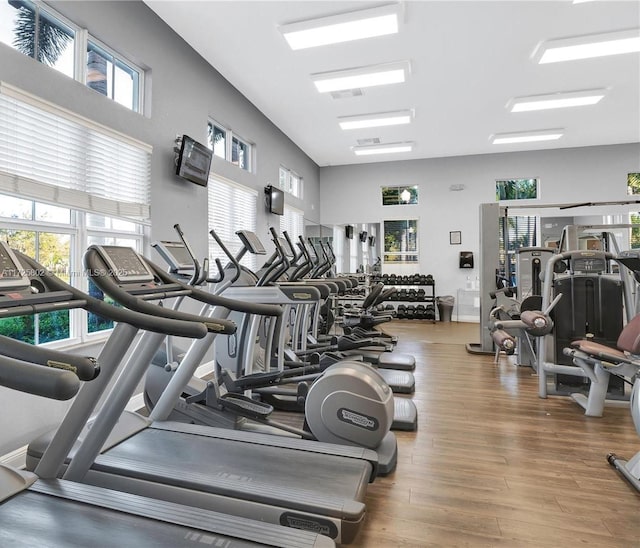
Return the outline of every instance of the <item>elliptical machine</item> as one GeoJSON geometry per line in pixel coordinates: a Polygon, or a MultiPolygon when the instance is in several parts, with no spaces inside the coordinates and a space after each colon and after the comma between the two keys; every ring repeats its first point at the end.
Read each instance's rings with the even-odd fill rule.
{"type": "MultiPolygon", "coordinates": [[[[145,384],[145,401],[156,418],[239,429],[250,429],[257,424],[271,433],[295,435],[305,439],[371,448],[378,452],[378,473],[387,474],[394,470],[397,462],[397,441],[390,429],[393,419],[394,407],[393,394],[382,378],[367,366],[354,361],[337,362],[321,373],[310,368],[294,371],[293,375],[284,371],[267,371],[233,378],[233,372],[216,364],[213,379],[205,381],[193,376],[211,346],[203,339],[199,344],[192,343],[181,361],[150,366],[145,384]],[[302,430],[271,420],[272,406],[246,395],[245,391],[264,386],[303,381],[314,380],[310,388],[299,393],[299,398],[304,398],[305,424],[302,430]],[[310,369],[315,374],[310,377],[304,374],[310,369]]],[[[306,301],[318,299],[320,294],[316,288],[304,286],[304,290],[273,285],[258,287],[242,287],[241,299],[247,302],[253,296],[261,303],[289,305],[304,292],[306,301]]],[[[250,314],[238,322],[237,344],[243,363],[253,361],[255,330],[260,321],[250,314]]],[[[165,245],[161,255],[166,259],[182,245],[178,254],[185,252],[195,259],[180,228],[175,225],[181,242],[174,242],[169,246],[165,245]]],[[[207,310],[209,317],[226,319],[230,317],[229,310],[217,307],[207,310]]],[[[274,328],[280,323],[274,318],[269,321],[272,328],[271,341],[279,338],[274,328]]],[[[212,237],[225,249],[215,232],[211,231],[212,237]]],[[[168,269],[175,274],[177,261],[168,269]]]]}

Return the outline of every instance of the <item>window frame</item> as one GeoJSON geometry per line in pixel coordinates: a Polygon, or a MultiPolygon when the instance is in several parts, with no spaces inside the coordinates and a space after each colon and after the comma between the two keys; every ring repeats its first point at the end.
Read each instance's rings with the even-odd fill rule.
{"type": "Polygon", "coordinates": [[[256,169],[255,162],[256,147],[255,143],[244,138],[235,133],[232,129],[225,125],[220,123],[213,118],[209,118],[207,125],[207,147],[214,151],[214,158],[219,158],[224,160],[240,169],[249,173],[255,173],[256,169]],[[215,146],[212,138],[216,127],[224,133],[224,157],[215,153],[215,146]],[[238,161],[233,161],[233,148],[235,143],[243,145],[246,149],[246,167],[241,166],[238,161]],[[211,127],[214,131],[209,131],[211,127]]]}
{"type": "Polygon", "coordinates": [[[82,60],[82,73],[80,81],[87,87],[118,104],[134,112],[139,113],[143,113],[143,105],[145,74],[144,70],[109,46],[96,38],[87,31],[85,29],[83,44],[84,45],[82,60]],[[88,50],[91,42],[100,49],[112,56],[113,70],[115,74],[116,62],[123,64],[137,73],[138,77],[137,86],[134,86],[132,101],[134,108],[130,108],[115,100],[115,76],[112,85],[112,97],[103,94],[89,87],[87,80],[88,50]]]}
{"type": "MultiPolygon", "coordinates": [[[[383,221],[382,231],[384,238],[382,253],[382,261],[384,264],[393,265],[419,264],[420,260],[419,248],[419,219],[415,218],[413,219],[388,219],[383,221]],[[396,251],[392,251],[388,250],[387,233],[387,223],[415,223],[413,232],[415,235],[415,250],[411,249],[396,251]],[[408,255],[415,256],[415,260],[405,260],[408,255]],[[390,257],[397,257],[399,260],[389,260],[390,257]]],[[[411,226],[407,226],[406,230],[411,233],[411,226]]]]}
{"type": "MultiPolygon", "coordinates": [[[[135,226],[134,232],[111,228],[87,227],[87,215],[91,214],[114,219],[100,213],[94,213],[82,211],[67,207],[70,212],[70,223],[51,222],[33,219],[0,217],[0,229],[39,233],[52,233],[69,235],[70,239],[69,254],[69,284],[86,293],[89,289],[89,280],[84,274],[84,269],[82,263],[82,257],[88,246],[89,237],[96,235],[109,238],[124,238],[135,241],[137,250],[142,252],[147,238],[144,225],[130,220],[126,220],[135,226]]],[[[67,348],[79,344],[102,341],[110,335],[112,329],[89,332],[88,327],[88,314],[82,308],[69,310],[69,338],[40,343],[41,345],[52,348],[67,348]]],[[[59,208],[60,204],[53,204],[21,196],[2,193],[0,199],[5,196],[9,196],[31,201],[33,213],[37,204],[51,205],[59,208]]]]}
{"type": "MultiPolygon", "coordinates": [[[[134,70],[138,76],[137,90],[134,89],[132,96],[132,104],[134,108],[130,108],[117,101],[113,98],[98,92],[106,98],[134,112],[142,114],[144,106],[144,92],[145,70],[106,44],[102,42],[90,34],[88,29],[82,27],[61,14],[48,4],[35,0],[25,0],[33,7],[39,27],[40,13],[44,12],[51,18],[59,22],[74,33],[73,42],[73,75],[61,71],[53,66],[38,60],[37,55],[38,48],[36,31],[36,43],[34,47],[34,55],[33,59],[56,71],[81,83],[86,87],[95,91],[89,87],[87,80],[88,43],[92,42],[119,62],[134,70]]],[[[7,44],[12,48],[21,53],[18,49],[11,44],[7,44]]]]}
{"type": "MultiPolygon", "coordinates": [[[[233,254],[240,246],[241,242],[235,234],[235,230],[250,230],[255,232],[257,228],[257,208],[259,193],[254,189],[210,172],[207,188],[207,213],[208,225],[215,230],[222,241],[233,254]],[[254,205],[248,204],[247,211],[253,213],[248,223],[252,226],[239,226],[239,220],[232,217],[221,221],[227,228],[231,229],[231,235],[222,233],[215,217],[215,213],[210,208],[211,204],[222,202],[214,198],[214,193],[223,185],[227,186],[230,192],[236,190],[243,193],[253,201],[254,205]]],[[[209,237],[208,246],[208,253],[210,264],[214,266],[216,257],[220,259],[223,266],[230,261],[211,237],[209,237]]],[[[248,253],[241,259],[241,264],[254,272],[258,267],[256,255],[248,253]]],[[[231,212],[233,208],[223,204],[221,211],[231,212]]]]}
{"type": "Polygon", "coordinates": [[[541,199],[541,179],[538,177],[518,177],[516,178],[505,178],[495,179],[496,195],[496,202],[519,202],[525,200],[536,201],[541,199]],[[527,196],[520,197],[517,195],[518,191],[516,188],[516,196],[511,198],[501,198],[500,183],[519,183],[528,182],[531,181],[535,181],[535,197],[527,196]]]}
{"type": "Polygon", "coordinates": [[[281,164],[279,168],[278,185],[280,189],[299,199],[303,199],[304,178],[295,171],[281,164]]]}
{"type": "Polygon", "coordinates": [[[393,186],[380,186],[381,194],[381,203],[383,207],[396,206],[404,206],[419,205],[419,185],[395,185],[393,186]],[[390,193],[397,192],[397,202],[391,203],[385,203],[385,190],[390,199],[390,193]],[[399,198],[403,191],[408,191],[410,195],[409,201],[404,202],[399,198]]]}

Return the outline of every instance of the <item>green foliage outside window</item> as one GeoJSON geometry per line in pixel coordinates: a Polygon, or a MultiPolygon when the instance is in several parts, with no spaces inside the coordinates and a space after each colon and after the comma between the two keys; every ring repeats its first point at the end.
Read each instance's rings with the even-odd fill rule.
{"type": "Polygon", "coordinates": [[[404,186],[382,187],[382,206],[393,205],[409,205],[418,204],[418,187],[414,185],[415,186],[404,186]]]}
{"type": "Polygon", "coordinates": [[[538,179],[533,178],[531,179],[497,180],[496,181],[496,201],[509,200],[534,199],[538,199],[538,179]]]}
{"type": "Polygon", "coordinates": [[[417,231],[417,220],[398,220],[394,221],[384,221],[384,261],[398,263],[413,263],[418,262],[417,231]]]}
{"type": "Polygon", "coordinates": [[[640,194],[640,173],[629,173],[627,179],[628,195],[635,195],[640,194]]]}

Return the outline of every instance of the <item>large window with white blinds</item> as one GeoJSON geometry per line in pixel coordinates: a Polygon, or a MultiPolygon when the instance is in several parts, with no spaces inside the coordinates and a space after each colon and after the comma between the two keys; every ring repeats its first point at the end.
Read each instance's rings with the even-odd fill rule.
{"type": "MultiPolygon", "coordinates": [[[[131,246],[142,251],[146,226],[149,222],[150,165],[151,147],[134,139],[18,89],[0,82],[0,230],[0,237],[12,247],[30,255],[73,285],[102,298],[101,292],[88,284],[83,272],[82,256],[91,243],[112,243],[131,246]]],[[[112,327],[109,323],[74,310],[7,319],[0,322],[0,333],[38,344],[55,342],[65,344],[83,341],[112,327]]]]}
{"type": "MultiPolygon", "coordinates": [[[[208,185],[208,215],[209,229],[213,229],[234,256],[240,251],[242,245],[235,231],[244,230],[256,231],[257,205],[257,191],[240,185],[216,175],[210,175],[208,185]]],[[[223,252],[210,236],[209,243],[209,255],[212,266],[216,258],[220,259],[223,265],[227,264],[228,260],[223,252]]],[[[252,270],[256,270],[257,260],[255,255],[247,253],[240,263],[252,270]]]]}
{"type": "Polygon", "coordinates": [[[300,235],[304,236],[304,214],[302,210],[285,205],[284,210],[284,214],[280,218],[280,233],[286,230],[292,241],[297,241],[300,235]]]}
{"type": "Polygon", "coordinates": [[[151,147],[141,142],[11,86],[0,82],[0,191],[87,211],[142,222],[149,222],[149,207],[151,147]]]}

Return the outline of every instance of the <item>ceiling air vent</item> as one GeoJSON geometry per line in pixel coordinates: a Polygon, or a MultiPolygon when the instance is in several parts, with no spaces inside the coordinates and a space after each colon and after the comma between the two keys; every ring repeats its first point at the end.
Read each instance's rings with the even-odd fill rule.
{"type": "Polygon", "coordinates": [[[362,89],[358,88],[343,90],[339,90],[330,92],[332,97],[335,99],[341,99],[353,97],[358,97],[363,95],[362,89]]]}
{"type": "Polygon", "coordinates": [[[357,139],[358,146],[364,146],[380,144],[380,138],[367,138],[363,139],[357,139]]]}

